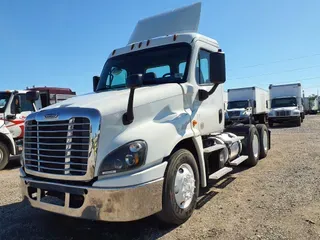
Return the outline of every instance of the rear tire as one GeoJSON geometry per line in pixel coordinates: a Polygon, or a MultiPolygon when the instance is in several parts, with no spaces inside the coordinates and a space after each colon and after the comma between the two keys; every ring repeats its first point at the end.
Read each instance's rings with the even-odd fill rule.
{"type": "Polygon", "coordinates": [[[157,215],[160,220],[173,225],[179,225],[183,223],[189,219],[193,212],[196,206],[197,200],[199,193],[199,176],[198,167],[195,159],[191,152],[185,149],[180,149],[171,155],[168,161],[169,162],[166,170],[163,188],[162,207],[162,211],[159,213],[157,215]],[[181,197],[189,194],[189,198],[181,197]],[[183,191],[185,193],[181,195],[183,191]],[[193,174],[193,180],[192,177],[192,172],[193,174]]]}
{"type": "Polygon", "coordinates": [[[248,158],[245,162],[246,165],[251,167],[256,165],[259,159],[260,153],[260,140],[259,134],[257,129],[254,125],[250,124],[248,125],[239,126],[235,126],[225,129],[227,130],[224,131],[233,133],[239,136],[243,136],[245,137],[242,141],[243,146],[241,155],[246,155],[249,157],[248,158]],[[253,147],[253,143],[254,141],[254,145],[253,147]]]}
{"type": "Polygon", "coordinates": [[[268,129],[265,124],[258,124],[257,126],[256,124],[257,131],[258,129],[260,144],[260,159],[265,158],[267,156],[269,147],[268,129]]]}
{"type": "Polygon", "coordinates": [[[245,154],[248,155],[248,158],[245,163],[246,163],[246,165],[251,167],[256,165],[259,159],[260,153],[260,147],[259,134],[257,129],[255,126],[251,126],[248,130],[248,134],[247,137],[244,142],[243,149],[245,154]]]}
{"type": "Polygon", "coordinates": [[[7,147],[4,143],[0,142],[0,170],[3,170],[7,165],[9,161],[9,151],[7,147]]]}

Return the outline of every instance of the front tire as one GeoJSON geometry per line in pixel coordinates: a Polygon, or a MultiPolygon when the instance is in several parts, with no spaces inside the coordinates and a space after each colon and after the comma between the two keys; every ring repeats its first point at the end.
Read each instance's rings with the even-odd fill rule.
{"type": "Polygon", "coordinates": [[[3,170],[7,165],[9,161],[9,151],[7,147],[4,143],[0,142],[0,170],[3,170]]]}
{"type": "Polygon", "coordinates": [[[302,121],[300,116],[296,123],[296,124],[299,128],[301,125],[301,123],[302,121]]]}
{"type": "Polygon", "coordinates": [[[157,215],[159,219],[165,222],[170,224],[179,225],[183,223],[188,220],[194,211],[199,193],[199,176],[198,167],[195,159],[191,152],[185,149],[180,149],[171,155],[168,161],[169,162],[166,170],[163,189],[162,206],[162,211],[157,215]]]}

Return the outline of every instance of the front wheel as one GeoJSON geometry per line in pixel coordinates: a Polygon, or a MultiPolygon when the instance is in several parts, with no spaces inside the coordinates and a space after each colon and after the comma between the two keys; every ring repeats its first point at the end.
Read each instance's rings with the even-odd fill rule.
{"type": "Polygon", "coordinates": [[[159,219],[163,221],[170,224],[179,225],[183,223],[188,220],[194,211],[199,193],[199,174],[197,164],[195,159],[191,152],[185,149],[180,149],[171,155],[169,159],[164,181],[162,203],[162,211],[158,215],[159,219]]]}
{"type": "Polygon", "coordinates": [[[0,142],[0,170],[4,169],[8,163],[9,161],[9,151],[6,145],[0,142]]]}
{"type": "Polygon", "coordinates": [[[301,125],[302,120],[300,116],[296,123],[296,124],[299,128],[301,125]]]}

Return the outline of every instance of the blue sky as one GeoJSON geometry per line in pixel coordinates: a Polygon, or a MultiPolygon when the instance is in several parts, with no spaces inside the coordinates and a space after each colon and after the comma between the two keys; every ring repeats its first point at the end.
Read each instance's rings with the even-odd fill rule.
{"type": "MultiPolygon", "coordinates": [[[[100,74],[103,65],[112,49],[126,45],[137,21],[143,18],[195,2],[194,0],[163,0],[159,1],[145,0],[112,1],[108,0],[90,1],[62,0],[48,1],[38,0],[21,1],[0,0],[0,73],[1,89],[21,89],[31,85],[69,87],[79,94],[92,91],[92,76],[100,74]]],[[[316,93],[320,86],[320,33],[319,29],[320,19],[320,0],[241,0],[203,0],[199,32],[217,40],[226,54],[228,79],[225,88],[251,86],[255,85],[266,88],[271,83],[282,83],[300,80],[307,94],[316,93]]]]}

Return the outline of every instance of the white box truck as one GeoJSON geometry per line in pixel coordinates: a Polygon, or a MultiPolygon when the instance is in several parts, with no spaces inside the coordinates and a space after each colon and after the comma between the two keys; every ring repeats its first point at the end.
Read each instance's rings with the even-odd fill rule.
{"type": "Polygon", "coordinates": [[[247,88],[242,88],[228,89],[228,98],[227,119],[228,123],[237,122],[253,123],[257,121],[260,123],[267,123],[267,117],[269,110],[269,91],[256,87],[245,87],[247,88]]]}
{"type": "Polygon", "coordinates": [[[271,109],[269,113],[268,120],[270,128],[276,123],[292,122],[296,124],[297,126],[301,126],[301,122],[302,123],[305,116],[304,112],[304,108],[302,102],[302,92],[300,83],[294,83],[290,84],[276,85],[271,84],[269,87],[270,96],[271,104],[271,109]]]}
{"type": "Polygon", "coordinates": [[[131,221],[155,214],[163,221],[173,224],[181,224],[190,217],[196,205],[200,187],[207,187],[209,179],[218,179],[232,171],[234,167],[242,163],[252,166],[256,165],[259,159],[266,156],[270,147],[270,131],[264,124],[256,125],[238,125],[224,129],[224,119],[223,84],[225,80],[225,57],[216,41],[197,33],[201,6],[201,2],[186,7],[139,21],[127,46],[113,50],[105,64],[100,75],[93,78],[93,92],[88,94],[69,99],[60,104],[55,104],[26,117],[24,150],[20,172],[22,193],[33,207],[69,216],[104,221],[131,221]]]}

